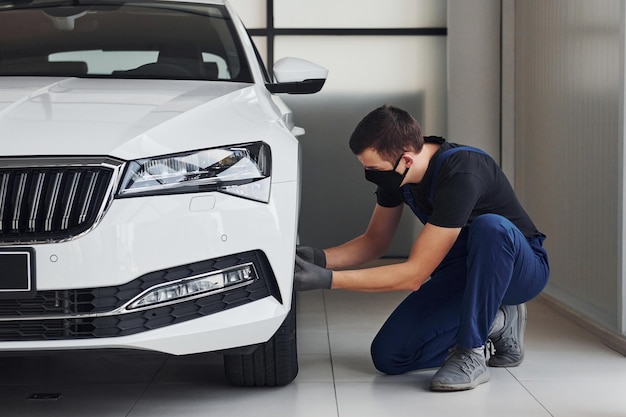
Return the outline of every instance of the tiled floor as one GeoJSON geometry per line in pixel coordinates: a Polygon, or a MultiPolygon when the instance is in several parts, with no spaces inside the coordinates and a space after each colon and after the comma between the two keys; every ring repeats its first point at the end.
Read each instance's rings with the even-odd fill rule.
{"type": "Polygon", "coordinates": [[[402,293],[370,294],[336,291],[314,291],[300,294],[298,301],[300,372],[295,382],[283,388],[265,389],[245,389],[229,387],[224,379],[220,356],[208,354],[185,357],[170,357],[158,354],[126,351],[97,351],[73,353],[17,354],[0,358],[0,416],[124,417],[275,416],[347,417],[418,416],[457,417],[512,416],[529,417],[626,417],[626,358],[606,347],[592,335],[561,316],[540,301],[529,302],[529,322],[526,335],[526,360],[519,368],[491,369],[491,381],[471,391],[452,393],[434,393],[427,390],[432,371],[422,371],[399,376],[381,376],[372,366],[368,353],[369,343],[386,316],[403,297],[402,293]],[[28,399],[35,393],[60,394],[59,399],[28,399]]]}

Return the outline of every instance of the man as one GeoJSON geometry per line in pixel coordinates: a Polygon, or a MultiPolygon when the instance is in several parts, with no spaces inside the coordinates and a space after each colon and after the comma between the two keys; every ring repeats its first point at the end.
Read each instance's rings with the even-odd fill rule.
{"type": "Polygon", "coordinates": [[[365,169],[365,178],[377,185],[376,204],[367,229],[363,234],[339,246],[322,250],[303,246],[297,248],[295,283],[297,290],[336,288],[364,291],[412,290],[410,294],[389,317],[373,341],[371,348],[373,362],[380,372],[395,374],[426,368],[440,367],[431,382],[431,390],[452,391],[472,389],[489,380],[485,351],[486,342],[491,339],[495,352],[488,361],[489,366],[503,367],[520,365],[524,356],[523,336],[526,320],[525,303],[540,293],[549,279],[548,257],[542,246],[545,235],[539,232],[519,202],[504,174],[494,161],[483,151],[446,142],[442,137],[423,137],[419,123],[404,110],[391,106],[382,106],[369,113],[357,126],[350,139],[350,147],[365,169]],[[402,214],[403,203],[408,205],[424,224],[405,262],[373,268],[346,270],[382,256],[386,253],[402,214]]]}

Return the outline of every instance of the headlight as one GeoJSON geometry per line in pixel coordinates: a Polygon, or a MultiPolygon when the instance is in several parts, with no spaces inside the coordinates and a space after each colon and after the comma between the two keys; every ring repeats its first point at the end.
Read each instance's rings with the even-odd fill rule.
{"type": "Polygon", "coordinates": [[[257,142],[218,148],[137,160],[128,162],[117,197],[128,197],[165,194],[217,191],[267,203],[270,195],[271,155],[269,144],[257,142]]]}

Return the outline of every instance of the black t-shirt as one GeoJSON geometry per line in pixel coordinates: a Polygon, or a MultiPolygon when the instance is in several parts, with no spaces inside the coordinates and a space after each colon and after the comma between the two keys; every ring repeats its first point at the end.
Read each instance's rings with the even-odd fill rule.
{"type": "MultiPolygon", "coordinates": [[[[485,154],[464,150],[456,152],[446,157],[441,166],[434,184],[434,191],[431,205],[430,196],[434,163],[441,153],[449,149],[460,145],[447,142],[443,138],[433,137],[425,137],[426,143],[441,143],[440,148],[433,156],[421,182],[409,185],[415,204],[421,212],[429,216],[428,222],[436,226],[453,228],[467,226],[478,216],[489,213],[498,214],[510,220],[528,239],[543,235],[537,229],[521,205],[505,175],[493,159],[485,154]]],[[[388,190],[379,187],[376,192],[378,204],[385,207],[395,207],[405,202],[402,189],[388,190]]]]}

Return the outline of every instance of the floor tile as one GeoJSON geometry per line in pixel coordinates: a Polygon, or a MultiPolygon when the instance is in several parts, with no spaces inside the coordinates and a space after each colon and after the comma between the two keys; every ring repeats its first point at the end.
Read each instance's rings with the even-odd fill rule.
{"type": "Polygon", "coordinates": [[[140,351],[124,350],[85,350],[81,351],[61,351],[4,353],[0,354],[0,385],[20,385],[48,383],[87,384],[93,383],[100,384],[113,383],[117,384],[147,382],[153,378],[167,359],[168,355],[140,351]]]}
{"type": "Polygon", "coordinates": [[[310,291],[297,294],[297,312],[298,330],[305,329],[308,331],[328,332],[327,320],[324,302],[323,293],[322,291],[310,291]]]}
{"type": "Polygon", "coordinates": [[[205,386],[200,384],[167,386],[163,385],[153,385],[141,398],[128,417],[148,417],[163,416],[174,417],[239,416],[270,417],[283,416],[322,417],[337,417],[337,411],[333,383],[293,383],[285,387],[269,389],[250,388],[245,390],[241,388],[205,386]]]}
{"type": "Polygon", "coordinates": [[[369,355],[354,355],[346,353],[339,354],[333,354],[332,358],[333,372],[336,381],[362,381],[371,381],[382,375],[378,370],[376,370],[369,355]]]}
{"type": "Polygon", "coordinates": [[[0,387],[0,416],[5,417],[125,417],[145,390],[146,384],[87,384],[75,385],[53,384],[25,385],[4,386],[0,387]],[[28,399],[37,393],[42,398],[49,394],[60,394],[60,399],[28,399]]]}
{"type": "Polygon", "coordinates": [[[221,386],[229,383],[228,382],[224,373],[222,355],[210,353],[202,354],[179,356],[169,356],[153,380],[152,384],[196,384],[221,386]]]}
{"type": "Polygon", "coordinates": [[[534,381],[524,382],[524,385],[543,406],[548,409],[553,417],[626,417],[626,381],[623,380],[619,383],[615,383],[610,380],[600,383],[593,381],[565,380],[556,383],[552,381],[534,381]]]}
{"type": "Polygon", "coordinates": [[[549,413],[503,368],[492,372],[491,381],[478,387],[474,390],[450,393],[432,392],[428,389],[434,370],[411,373],[408,379],[406,374],[400,377],[380,377],[370,382],[337,382],[337,390],[338,408],[340,417],[376,417],[381,416],[408,417],[423,416],[452,417],[483,417],[491,415],[513,417],[551,417],[549,413]]]}
{"type": "Polygon", "coordinates": [[[299,354],[298,360],[299,372],[295,382],[326,382],[333,383],[333,368],[329,355],[299,354]]]}
{"type": "Polygon", "coordinates": [[[334,354],[350,353],[352,354],[359,355],[370,356],[370,347],[373,339],[378,331],[378,328],[358,331],[342,330],[344,331],[335,331],[329,332],[328,339],[329,337],[330,348],[334,354]]]}
{"type": "Polygon", "coordinates": [[[327,331],[311,330],[313,331],[304,330],[305,326],[299,323],[297,332],[298,350],[298,354],[313,354],[330,355],[329,335],[327,331]]]}
{"type": "Polygon", "coordinates": [[[565,380],[576,381],[596,380],[622,384],[626,390],[626,357],[606,346],[597,338],[581,327],[560,315],[540,301],[534,301],[528,305],[529,315],[526,335],[526,353],[524,363],[520,366],[509,370],[521,381],[535,381],[540,380],[561,381],[565,380]]]}
{"type": "Polygon", "coordinates": [[[366,293],[335,290],[324,292],[325,302],[329,331],[349,331],[353,332],[362,331],[376,332],[395,308],[406,296],[406,292],[372,293],[366,293]]]}

